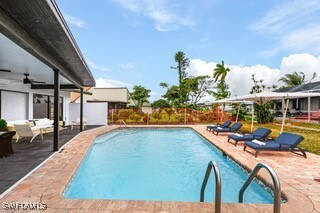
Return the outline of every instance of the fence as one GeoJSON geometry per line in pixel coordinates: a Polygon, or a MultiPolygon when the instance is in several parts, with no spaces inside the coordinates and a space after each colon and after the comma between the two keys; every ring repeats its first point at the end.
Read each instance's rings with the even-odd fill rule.
{"type": "Polygon", "coordinates": [[[211,110],[200,111],[188,108],[158,108],[150,110],[150,114],[142,112],[142,109],[113,109],[109,110],[108,115],[108,124],[118,124],[122,120],[129,124],[191,124],[195,124],[208,123],[219,122],[227,119],[234,120],[233,116],[216,107],[211,110]]]}

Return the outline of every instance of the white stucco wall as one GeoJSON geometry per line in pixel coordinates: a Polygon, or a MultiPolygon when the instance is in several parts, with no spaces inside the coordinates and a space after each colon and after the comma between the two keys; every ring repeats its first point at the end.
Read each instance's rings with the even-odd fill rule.
{"type": "MultiPolygon", "coordinates": [[[[88,123],[86,124],[91,125],[107,125],[108,108],[108,104],[106,103],[84,103],[83,106],[83,117],[87,119],[88,123]]],[[[69,120],[70,122],[75,121],[80,117],[80,103],[69,103],[69,120]]]]}
{"type": "MultiPolygon", "coordinates": [[[[0,90],[16,92],[20,92],[24,93],[28,95],[27,106],[27,119],[33,119],[33,94],[39,94],[53,96],[54,93],[53,90],[32,90],[29,85],[24,84],[20,83],[13,83],[9,85],[0,85],[0,90]]],[[[70,92],[64,91],[60,91],[60,97],[62,97],[64,102],[64,106],[63,113],[64,119],[68,125],[69,122],[70,124],[69,117],[69,110],[70,96],[70,92]]],[[[15,103],[18,104],[20,103],[15,103]]]]}

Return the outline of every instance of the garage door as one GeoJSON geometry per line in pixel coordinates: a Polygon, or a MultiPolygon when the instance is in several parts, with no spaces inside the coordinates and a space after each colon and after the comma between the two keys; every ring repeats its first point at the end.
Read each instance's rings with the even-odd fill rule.
{"type": "Polygon", "coordinates": [[[8,121],[21,120],[27,120],[28,116],[28,94],[24,93],[11,92],[5,91],[1,91],[1,118],[2,118],[8,121]]]}

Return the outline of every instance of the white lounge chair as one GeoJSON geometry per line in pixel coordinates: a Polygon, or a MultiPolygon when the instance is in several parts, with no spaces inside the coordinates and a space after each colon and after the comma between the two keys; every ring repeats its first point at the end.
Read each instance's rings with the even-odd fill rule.
{"type": "Polygon", "coordinates": [[[18,142],[20,138],[31,138],[30,143],[39,135],[41,135],[41,139],[43,140],[43,136],[41,128],[36,127],[32,127],[28,124],[15,124],[14,126],[17,136],[16,144],[18,142]]]}
{"type": "MultiPolygon", "coordinates": [[[[71,125],[71,130],[75,129],[74,128],[74,126],[80,126],[80,118],[77,118],[75,122],[74,120],[71,125]]],[[[87,125],[87,118],[83,118],[83,128],[85,129],[87,125]]]]}

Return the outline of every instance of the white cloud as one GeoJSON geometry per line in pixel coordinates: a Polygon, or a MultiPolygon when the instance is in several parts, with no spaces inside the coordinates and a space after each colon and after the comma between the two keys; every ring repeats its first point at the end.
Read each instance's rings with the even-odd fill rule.
{"type": "Polygon", "coordinates": [[[318,16],[320,9],[320,2],[317,0],[307,0],[309,1],[301,0],[293,0],[282,3],[278,3],[275,7],[268,11],[264,17],[250,26],[254,30],[261,31],[269,33],[280,33],[289,29],[290,28],[295,28],[296,26],[306,22],[306,21],[310,21],[312,15],[318,16]]]}
{"type": "Polygon", "coordinates": [[[292,0],[282,3],[277,3],[275,7],[268,11],[264,17],[251,25],[250,28],[258,32],[272,36],[272,39],[276,40],[274,48],[261,52],[260,55],[269,57],[277,54],[282,51],[307,51],[316,54],[320,54],[320,46],[319,48],[320,36],[320,0],[311,0],[307,1],[301,0],[292,0]]]}
{"type": "Polygon", "coordinates": [[[182,12],[179,12],[181,5],[171,3],[170,5],[167,0],[151,0],[153,1],[147,0],[113,0],[113,2],[122,8],[134,14],[142,16],[147,17],[154,21],[154,28],[159,31],[169,31],[174,30],[180,27],[191,27],[196,23],[192,20],[182,12]]]}
{"type": "Polygon", "coordinates": [[[95,79],[96,83],[96,87],[102,88],[119,87],[126,87],[130,90],[132,90],[133,86],[132,84],[117,80],[113,79],[97,78],[99,79],[95,79]]]}
{"type": "MultiPolygon", "coordinates": [[[[253,85],[251,77],[254,73],[257,80],[263,79],[265,85],[268,86],[276,85],[280,86],[282,82],[278,82],[279,78],[288,73],[292,73],[294,71],[300,72],[301,71],[305,73],[308,80],[312,77],[313,72],[319,72],[320,62],[320,56],[314,56],[310,54],[305,53],[303,54],[293,54],[283,58],[281,63],[279,69],[274,69],[264,65],[257,64],[252,66],[234,65],[225,65],[231,69],[231,71],[227,76],[226,81],[230,88],[232,96],[239,95],[244,95],[249,93],[251,88],[253,85]]],[[[208,63],[200,59],[191,59],[190,62],[190,66],[188,71],[189,75],[197,76],[202,75],[206,75],[213,76],[213,69],[215,68],[216,62],[210,62],[208,63]]],[[[207,96],[205,100],[213,100],[213,98],[209,99],[207,96]]],[[[315,80],[320,80],[319,77],[315,80]]]]}
{"type": "Polygon", "coordinates": [[[260,55],[269,57],[275,55],[280,52],[285,50],[298,51],[305,51],[310,52],[315,54],[319,54],[320,52],[320,45],[319,47],[320,39],[320,21],[319,23],[303,27],[283,35],[278,42],[276,47],[272,49],[265,51],[261,52],[260,55]]]}
{"type": "Polygon", "coordinates": [[[90,68],[102,71],[109,71],[108,68],[104,67],[106,66],[96,64],[90,60],[87,59],[86,61],[88,65],[90,68]]]}
{"type": "Polygon", "coordinates": [[[129,63],[125,63],[119,64],[120,68],[125,69],[131,69],[135,67],[136,66],[132,63],[128,62],[129,63]]]}
{"type": "Polygon", "coordinates": [[[86,26],[86,25],[85,21],[81,20],[78,18],[65,13],[63,14],[65,15],[63,15],[68,24],[77,26],[77,27],[81,28],[85,28],[86,26]]]}

